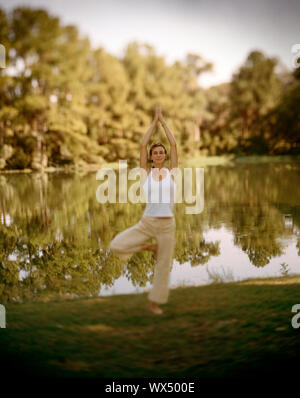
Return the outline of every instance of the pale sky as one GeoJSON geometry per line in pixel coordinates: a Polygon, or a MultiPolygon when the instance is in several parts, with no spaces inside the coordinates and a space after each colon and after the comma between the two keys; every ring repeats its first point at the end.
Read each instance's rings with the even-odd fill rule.
{"type": "Polygon", "coordinates": [[[200,84],[205,87],[229,81],[233,72],[237,70],[245,60],[250,51],[256,49],[264,52],[266,56],[279,57],[285,67],[289,70],[293,69],[291,48],[293,44],[300,43],[300,0],[294,0],[172,0],[36,0],[0,0],[0,6],[9,12],[17,6],[27,5],[36,8],[46,8],[52,15],[59,16],[63,24],[75,24],[83,36],[88,35],[93,48],[102,46],[113,55],[122,56],[127,44],[135,40],[153,45],[158,55],[165,56],[168,63],[183,59],[188,52],[196,53],[214,64],[214,72],[203,74],[199,80],[200,84]]]}

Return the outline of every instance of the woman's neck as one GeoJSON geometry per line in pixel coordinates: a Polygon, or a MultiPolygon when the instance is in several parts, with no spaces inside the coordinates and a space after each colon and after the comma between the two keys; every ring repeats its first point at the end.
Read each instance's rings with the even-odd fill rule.
{"type": "Polygon", "coordinates": [[[152,169],[153,168],[156,168],[160,170],[163,168],[165,168],[165,166],[163,165],[153,165],[152,169]]]}

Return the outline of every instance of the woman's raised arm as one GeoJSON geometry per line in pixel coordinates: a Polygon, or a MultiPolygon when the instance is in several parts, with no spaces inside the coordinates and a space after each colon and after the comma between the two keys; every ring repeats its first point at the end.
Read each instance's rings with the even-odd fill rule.
{"type": "Polygon", "coordinates": [[[146,171],[147,169],[147,145],[152,134],[155,128],[158,121],[158,109],[156,108],[154,119],[151,124],[144,136],[141,142],[140,151],[140,167],[145,169],[146,171]]]}
{"type": "Polygon", "coordinates": [[[166,134],[170,144],[170,167],[171,169],[179,167],[178,166],[178,160],[177,147],[175,139],[172,133],[167,126],[166,122],[163,118],[160,106],[158,106],[158,116],[166,134]]]}

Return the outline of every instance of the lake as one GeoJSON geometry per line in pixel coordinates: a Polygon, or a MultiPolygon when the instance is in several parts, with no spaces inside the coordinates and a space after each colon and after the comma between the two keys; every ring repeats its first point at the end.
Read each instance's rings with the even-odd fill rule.
{"type": "MultiPolygon", "coordinates": [[[[96,172],[71,173],[58,171],[50,173],[0,173],[0,303],[14,301],[18,302],[105,295],[147,292],[151,286],[154,264],[152,253],[144,251],[136,254],[127,262],[123,262],[109,253],[108,244],[115,235],[139,221],[145,208],[145,203],[99,203],[95,194],[102,181],[96,180],[96,172]]],[[[286,274],[300,273],[300,161],[296,160],[264,163],[236,162],[214,166],[204,166],[204,195],[203,210],[198,214],[185,214],[185,208],[191,204],[175,203],[176,235],[176,244],[170,282],[170,287],[200,285],[220,280],[227,282],[262,276],[278,276],[286,274]]]]}

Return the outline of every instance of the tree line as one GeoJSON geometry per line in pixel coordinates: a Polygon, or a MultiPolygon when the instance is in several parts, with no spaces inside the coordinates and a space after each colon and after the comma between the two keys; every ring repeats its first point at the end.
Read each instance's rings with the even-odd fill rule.
{"type": "MultiPolygon", "coordinates": [[[[299,154],[300,142],[299,110],[300,106],[300,68],[296,68],[291,72],[281,69],[280,58],[267,56],[259,50],[254,50],[249,53],[243,65],[233,74],[230,82],[205,89],[198,84],[200,75],[213,69],[213,65],[198,54],[188,53],[184,59],[168,65],[164,57],[157,55],[153,46],[146,43],[133,42],[128,44],[122,57],[113,56],[100,47],[93,50],[88,37],[82,37],[76,26],[62,24],[59,18],[42,9],[34,9],[27,7],[17,7],[9,13],[0,8],[0,42],[6,49],[6,68],[0,69],[0,170],[29,168],[39,170],[49,167],[100,165],[105,162],[127,159],[129,163],[138,164],[140,140],[151,122],[156,103],[160,103],[169,126],[172,130],[178,143],[179,156],[188,158],[200,156],[230,154],[238,155],[257,154],[299,154]]],[[[163,142],[168,143],[160,126],[157,132],[163,142]]]]}

